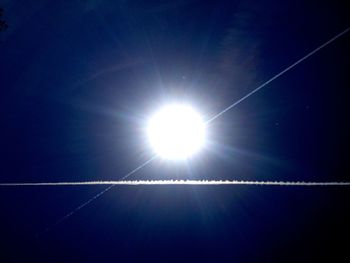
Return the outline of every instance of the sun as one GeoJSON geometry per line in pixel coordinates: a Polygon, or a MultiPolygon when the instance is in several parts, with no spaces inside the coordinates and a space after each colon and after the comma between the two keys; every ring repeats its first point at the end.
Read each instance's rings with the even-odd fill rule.
{"type": "Polygon", "coordinates": [[[150,119],[148,124],[147,131],[150,143],[157,155],[164,159],[173,160],[177,160],[186,159],[199,151],[203,147],[205,140],[205,125],[200,115],[190,106],[181,104],[173,104],[163,108],[150,119]]]}

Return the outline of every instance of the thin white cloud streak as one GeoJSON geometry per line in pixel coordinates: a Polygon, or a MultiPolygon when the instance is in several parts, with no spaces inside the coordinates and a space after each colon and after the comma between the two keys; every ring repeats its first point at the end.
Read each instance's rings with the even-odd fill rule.
{"type": "Polygon", "coordinates": [[[150,163],[158,157],[158,155],[155,155],[148,160],[130,172],[121,178],[121,180],[123,180],[130,176],[131,175],[135,173],[139,170],[141,169],[150,163]]]}
{"type": "MultiPolygon", "coordinates": [[[[246,95],[237,101],[227,107],[206,121],[206,125],[219,117],[223,114],[231,109],[258,91],[296,66],[325,47],[327,46],[343,35],[347,33],[350,29],[349,27],[343,31],[332,38],[292,64],[288,67],[268,80],[246,95]]],[[[294,186],[298,185],[300,186],[323,185],[348,185],[348,182],[277,182],[263,181],[259,182],[249,181],[231,181],[231,183],[220,183],[223,184],[235,184],[258,185],[277,185],[294,186]]],[[[57,225],[91,202],[118,184],[111,184],[111,185],[78,207],[74,210],[63,217],[59,220],[53,225],[57,225]]],[[[133,170],[122,178],[122,180],[125,179],[132,174],[136,172],[145,166],[156,158],[158,156],[153,156],[153,157],[138,167],[133,170]]],[[[10,184],[0,184],[3,186],[10,184]]],[[[49,230],[48,227],[45,231],[49,230]]],[[[17,184],[18,187],[21,184],[17,184]]],[[[120,182],[119,180],[115,182],[120,182]]],[[[209,185],[215,185],[214,184],[209,185]]]]}
{"type": "MultiPolygon", "coordinates": [[[[116,185],[112,184],[99,193],[88,200],[80,205],[70,212],[59,219],[53,224],[52,225],[47,227],[42,231],[36,234],[36,237],[38,237],[44,233],[48,231],[53,227],[57,226],[58,225],[67,219],[81,209],[96,199],[116,185]]],[[[0,186],[2,186],[5,184],[1,184],[0,186]]]]}
{"type": "Polygon", "coordinates": [[[302,62],[322,49],[330,44],[336,40],[340,37],[349,32],[350,28],[349,26],[348,28],[343,31],[332,38],[312,51],[295,62],[285,69],[268,80],[253,90],[243,97],[227,107],[206,121],[206,123],[209,123],[216,119],[226,112],[230,110],[241,102],[243,101],[269,84],[273,81],[281,76],[302,62]]]}
{"type": "MultiPolygon", "coordinates": [[[[36,238],[48,231],[53,227],[57,226],[58,225],[67,219],[78,211],[83,208],[90,203],[104,194],[118,184],[109,183],[110,186],[109,186],[88,200],[77,207],[76,208],[59,219],[53,224],[44,229],[43,231],[36,234],[36,238]]],[[[31,183],[17,184],[5,183],[1,183],[0,186],[15,186],[44,185],[48,186],[71,185],[83,185],[88,182],[60,182],[56,183],[31,183]]],[[[159,156],[155,155],[148,160],[122,177],[121,180],[123,180],[127,178],[131,175],[135,173],[150,163],[158,157],[159,156]]]]}
{"type": "Polygon", "coordinates": [[[350,182],[318,182],[296,181],[257,181],[235,180],[120,180],[118,181],[94,181],[72,182],[60,182],[38,183],[1,183],[0,186],[74,186],[101,185],[110,185],[110,186],[80,206],[69,214],[66,215],[69,216],[92,201],[97,198],[104,193],[114,186],[119,185],[129,185],[133,186],[146,185],[264,185],[287,186],[350,186],[350,182]]]}

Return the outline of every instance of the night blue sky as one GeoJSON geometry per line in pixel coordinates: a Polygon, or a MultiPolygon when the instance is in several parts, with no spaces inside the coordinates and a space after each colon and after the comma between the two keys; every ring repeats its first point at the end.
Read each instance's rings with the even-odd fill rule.
{"type": "MultiPolygon", "coordinates": [[[[208,119],[335,35],[350,26],[349,10],[342,1],[97,1],[19,1],[0,1],[9,28],[0,34],[0,111],[1,143],[0,182],[41,182],[66,181],[117,180],[153,156],[144,131],[148,116],[166,102],[183,101],[190,103],[208,119]]],[[[209,187],[205,186],[129,187],[115,188],[39,238],[35,235],[101,190],[104,186],[81,186],[83,187],[0,188],[1,228],[5,262],[18,262],[20,257],[34,257],[37,261],[49,259],[87,261],[101,259],[162,262],[169,261],[252,261],[269,259],[287,254],[312,258],[317,252],[332,251],[329,242],[342,247],[341,239],[349,230],[345,210],[349,196],[349,188],[291,188],[232,186],[209,187]]],[[[349,158],[348,97],[350,59],[349,52],[350,36],[345,35],[211,123],[208,129],[210,142],[204,150],[188,162],[175,163],[156,160],[129,179],[216,179],[310,181],[350,181],[349,175],[345,172],[349,158]]]]}

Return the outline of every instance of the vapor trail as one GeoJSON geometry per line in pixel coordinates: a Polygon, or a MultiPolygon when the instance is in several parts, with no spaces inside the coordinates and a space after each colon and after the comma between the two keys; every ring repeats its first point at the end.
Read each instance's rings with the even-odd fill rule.
{"type": "Polygon", "coordinates": [[[223,110],[212,117],[208,120],[207,119],[206,123],[210,123],[211,122],[220,116],[234,107],[238,104],[246,99],[267,85],[287,72],[291,69],[298,65],[298,64],[302,62],[322,49],[333,42],[340,37],[345,34],[350,30],[350,27],[349,27],[343,31],[332,38],[309,53],[295,62],[285,69],[268,80],[253,90],[243,97],[227,107],[223,110]]]}
{"type": "MultiPolygon", "coordinates": [[[[37,234],[37,237],[44,233],[48,231],[53,227],[57,226],[58,225],[67,219],[81,209],[111,189],[117,184],[112,183],[108,183],[109,186],[88,200],[77,207],[76,208],[59,219],[53,224],[37,234]]],[[[5,183],[1,183],[0,186],[19,186],[40,185],[44,185],[48,186],[50,185],[54,186],[63,185],[84,185],[84,182],[71,182],[73,183],[65,182],[60,182],[56,183],[29,183],[17,184],[5,183]]],[[[121,180],[125,179],[147,165],[159,156],[155,155],[148,160],[122,177],[121,180]]],[[[89,184],[89,182],[85,182],[85,186],[89,184]]],[[[120,181],[113,181],[115,182],[119,182],[120,181]]],[[[90,184],[92,184],[93,185],[91,181],[90,184]]]]}
{"type": "MultiPolygon", "coordinates": [[[[59,219],[54,223],[50,226],[47,227],[42,231],[36,234],[36,237],[38,237],[42,234],[48,231],[53,227],[57,226],[58,225],[67,219],[79,210],[87,205],[109,190],[116,185],[113,184],[111,185],[102,191],[85,202],[80,205],[70,212],[59,219]]],[[[4,186],[9,185],[11,184],[1,184],[0,186],[4,186]]],[[[29,185],[27,184],[17,184],[20,185],[29,185]]],[[[28,184],[31,185],[36,185],[34,184],[28,184]]],[[[57,185],[61,185],[63,184],[59,184],[57,185]]]]}
{"type": "Polygon", "coordinates": [[[68,214],[60,219],[56,224],[61,222],[89,203],[103,194],[113,187],[117,185],[130,185],[134,186],[143,185],[263,185],[286,186],[350,186],[350,182],[334,182],[330,181],[326,182],[318,182],[296,181],[257,181],[235,180],[119,180],[117,181],[94,181],[72,182],[61,182],[39,183],[4,183],[0,184],[0,186],[68,186],[91,185],[110,185],[110,186],[84,203],[68,214]]]}
{"type": "MultiPolygon", "coordinates": [[[[293,186],[330,186],[334,185],[341,186],[345,186],[350,185],[350,182],[298,182],[300,181],[292,182],[288,182],[284,181],[280,182],[276,181],[196,181],[192,180],[186,181],[173,181],[118,181],[96,182],[79,182],[39,183],[17,183],[19,184],[3,183],[0,186],[9,186],[50,185],[94,185],[101,184],[110,185],[105,189],[58,220],[52,227],[59,224],[71,216],[76,212],[90,203],[112,188],[117,185],[141,185],[139,184],[150,185],[182,184],[195,185],[222,185],[227,184],[236,185],[240,184],[247,185],[270,185],[293,186]]],[[[294,63],[250,92],[246,95],[209,119],[205,122],[207,123],[211,122],[243,101],[258,91],[302,62],[339,38],[350,30],[350,27],[349,27],[343,31],[298,60],[294,63]]],[[[153,156],[153,157],[124,176],[121,180],[125,179],[139,170],[155,159],[158,156],[153,156]]],[[[51,228],[49,227],[44,230],[44,232],[48,231],[51,228]]]]}

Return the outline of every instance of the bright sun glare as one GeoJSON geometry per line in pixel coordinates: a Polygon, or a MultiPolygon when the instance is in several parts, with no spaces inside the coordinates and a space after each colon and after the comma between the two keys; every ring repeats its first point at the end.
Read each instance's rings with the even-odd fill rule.
{"type": "Polygon", "coordinates": [[[162,109],[151,118],[149,122],[147,131],[151,145],[159,156],[165,159],[175,160],[186,159],[198,151],[203,146],[205,139],[205,125],[200,115],[189,106],[180,104],[181,105],[173,105],[167,106],[162,109]]]}

